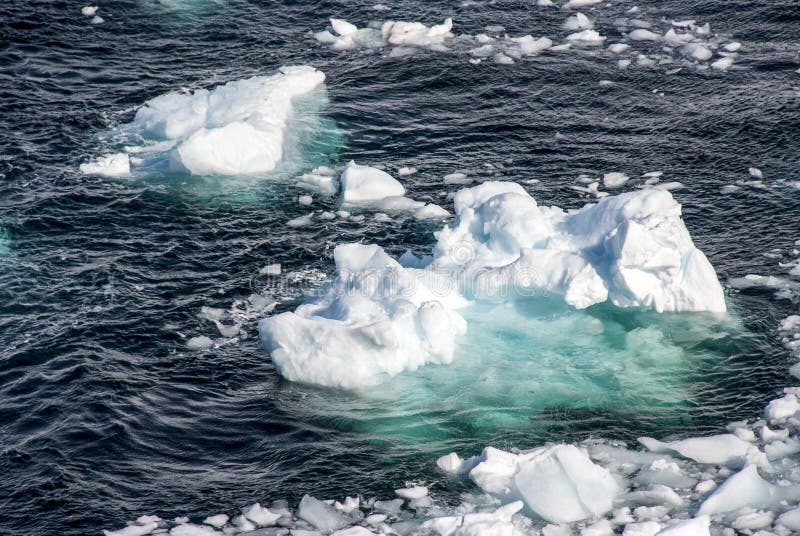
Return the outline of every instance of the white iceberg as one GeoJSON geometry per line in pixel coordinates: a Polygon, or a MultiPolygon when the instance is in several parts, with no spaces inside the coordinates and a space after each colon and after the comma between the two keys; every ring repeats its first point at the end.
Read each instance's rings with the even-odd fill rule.
{"type": "MultiPolygon", "coordinates": [[[[337,387],[356,388],[380,383],[406,370],[414,370],[427,363],[446,364],[452,362],[457,337],[466,332],[466,323],[457,310],[476,300],[515,300],[546,292],[561,296],[570,305],[581,308],[608,301],[619,307],[653,308],[657,311],[725,311],[724,296],[712,266],[693,243],[680,217],[680,207],[667,191],[643,190],[608,198],[570,214],[556,207],[539,207],[521,186],[513,183],[489,182],[458,192],[454,199],[456,220],[438,232],[432,258],[425,260],[405,255],[400,263],[375,245],[351,244],[338,246],[334,253],[338,276],[297,310],[262,319],[259,326],[262,341],[281,374],[291,380],[337,387]]],[[[367,187],[358,180],[355,199],[370,199],[402,186],[384,172],[354,169],[365,174],[367,187]],[[379,184],[374,190],[369,184],[374,178],[379,184]]],[[[389,196],[391,203],[417,203],[402,197],[389,196]]],[[[348,190],[349,178],[342,176],[343,189],[348,190]]]]}
{"type": "MultiPolygon", "coordinates": [[[[295,110],[295,100],[309,94],[322,87],[325,77],[322,72],[308,66],[282,67],[279,72],[271,76],[259,76],[227,83],[209,90],[200,89],[191,93],[173,92],[153,98],[138,109],[132,122],[118,129],[138,144],[126,148],[127,153],[137,153],[137,163],[144,165],[161,165],[174,172],[196,175],[246,175],[272,171],[284,157],[288,126],[295,110]]],[[[117,176],[130,174],[128,154],[121,153],[80,167],[84,173],[98,173],[117,176]]]]}

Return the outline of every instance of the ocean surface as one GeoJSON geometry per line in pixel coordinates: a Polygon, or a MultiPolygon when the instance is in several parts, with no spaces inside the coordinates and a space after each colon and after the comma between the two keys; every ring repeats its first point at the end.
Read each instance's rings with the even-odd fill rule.
{"type": "MultiPolygon", "coordinates": [[[[695,242],[713,264],[723,284],[749,273],[770,274],[800,234],[800,158],[800,6],[793,0],[712,0],[615,1],[585,9],[603,35],[618,41],[614,20],[638,4],[636,17],[658,25],[688,18],[710,23],[713,32],[743,45],[732,68],[724,71],[674,64],[620,68],[604,47],[544,54],[507,64],[471,63],[468,52],[420,50],[411,56],[391,57],[387,50],[334,51],[313,39],[334,16],[356,23],[392,19],[436,24],[452,16],[454,33],[565,36],[562,24],[570,12],[525,1],[428,2],[392,0],[382,12],[370,1],[117,0],[99,3],[104,23],[91,25],[78,2],[9,0],[0,6],[0,534],[97,534],[144,514],[201,517],[261,500],[352,495],[387,496],[408,480],[424,481],[444,500],[471,487],[436,471],[435,457],[453,451],[471,456],[487,445],[510,448],[604,437],[634,444],[638,436],[672,437],[717,432],[734,420],[753,419],[790,380],[790,357],[775,330],[794,307],[767,291],[725,289],[731,317],[724,324],[699,316],[622,312],[601,305],[579,313],[545,301],[500,322],[491,311],[480,311],[453,364],[406,372],[380,388],[356,393],[297,385],[281,379],[258,340],[258,315],[242,312],[243,335],[205,351],[187,350],[189,337],[220,337],[214,324],[200,316],[203,306],[229,310],[255,292],[278,299],[277,312],[291,310],[333,273],[332,250],[338,243],[380,243],[392,254],[429,252],[441,221],[336,219],[301,229],[285,223],[307,213],[290,178],[319,165],[342,166],[352,159],[391,170],[411,165],[419,171],[400,178],[414,198],[452,208],[448,195],[462,186],[443,183],[443,175],[462,171],[475,180],[520,181],[540,204],[577,209],[593,199],[573,189],[578,175],[621,171],[633,177],[656,170],[684,186],[673,191],[695,242]],[[261,178],[200,178],[176,175],[114,179],[82,174],[78,167],[120,144],[113,134],[146,100],[176,90],[205,88],[303,63],[326,73],[327,101],[303,116],[283,167],[261,178]],[[749,180],[749,166],[763,170],[763,184],[723,194],[721,187],[749,180]],[[280,262],[282,275],[261,275],[262,266],[280,262]],[[598,321],[609,328],[599,335],[586,327],[598,321]]],[[[337,210],[336,199],[315,198],[314,209],[337,210]]]]}

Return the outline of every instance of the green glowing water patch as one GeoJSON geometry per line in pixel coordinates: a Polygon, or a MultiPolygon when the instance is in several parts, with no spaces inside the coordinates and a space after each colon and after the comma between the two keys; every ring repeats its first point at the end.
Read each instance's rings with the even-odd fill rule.
{"type": "MultiPolygon", "coordinates": [[[[469,323],[469,332],[461,341],[453,364],[441,366],[428,366],[403,374],[378,388],[352,393],[295,387],[307,391],[304,401],[323,423],[338,430],[362,434],[374,441],[433,450],[445,449],[455,444],[506,438],[520,433],[528,438],[538,436],[554,425],[581,428],[582,421],[628,419],[660,425],[683,420],[690,409],[704,404],[701,371],[740,349],[738,322],[702,314],[665,314],[625,311],[606,305],[579,311],[555,300],[533,299],[503,304],[478,304],[462,312],[469,323]]],[[[636,429],[623,423],[621,428],[636,429]]]]}

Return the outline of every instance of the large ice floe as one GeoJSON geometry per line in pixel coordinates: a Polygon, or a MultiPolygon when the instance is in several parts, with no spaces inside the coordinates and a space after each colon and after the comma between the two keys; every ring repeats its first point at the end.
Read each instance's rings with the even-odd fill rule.
{"type": "Polygon", "coordinates": [[[472,303],[506,301],[553,294],[578,309],[606,302],[619,307],[647,308],[657,311],[703,311],[721,313],[726,310],[723,292],[711,264],[694,245],[681,219],[681,208],[668,191],[646,190],[609,197],[573,213],[554,207],[542,207],[517,183],[489,182],[457,192],[454,199],[456,220],[437,233],[432,255],[423,259],[408,253],[396,260],[376,245],[352,244],[338,246],[333,254],[338,275],[296,310],[265,318],[259,324],[260,336],[280,373],[289,380],[335,387],[356,388],[379,384],[403,371],[414,370],[427,363],[444,364],[452,362],[458,337],[467,331],[463,313],[472,303]]]}
{"type": "Polygon", "coordinates": [[[286,155],[290,126],[297,118],[298,102],[304,99],[312,101],[307,115],[311,118],[326,101],[323,89],[325,77],[321,71],[309,66],[282,67],[278,73],[229,82],[211,89],[199,89],[192,92],[171,92],[149,100],[137,110],[132,121],[115,129],[114,136],[117,141],[125,145],[124,152],[109,155],[80,166],[83,173],[119,177],[150,169],[183,174],[223,176],[261,174],[274,170],[286,155]]]}

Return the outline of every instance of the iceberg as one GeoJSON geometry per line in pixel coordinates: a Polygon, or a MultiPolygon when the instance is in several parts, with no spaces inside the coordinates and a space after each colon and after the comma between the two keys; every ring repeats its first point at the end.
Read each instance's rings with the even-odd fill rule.
{"type": "Polygon", "coordinates": [[[274,170],[286,155],[287,131],[296,109],[297,100],[313,93],[323,86],[325,76],[321,71],[309,66],[281,67],[277,74],[233,81],[209,90],[201,89],[189,93],[172,92],[151,99],[138,109],[131,123],[119,127],[119,132],[125,140],[133,143],[125,148],[126,152],[108,156],[81,166],[82,172],[112,176],[126,176],[131,174],[130,165],[192,175],[213,175],[222,176],[259,174],[274,170]]]}
{"type": "MultiPolygon", "coordinates": [[[[711,264],[694,245],[680,217],[680,207],[666,190],[644,190],[607,198],[571,214],[556,207],[541,207],[518,183],[490,182],[459,191],[453,199],[457,219],[437,233],[432,257],[423,260],[410,254],[396,261],[377,245],[349,244],[338,246],[333,254],[338,276],[294,311],[265,318],[258,324],[261,339],[281,375],[294,381],[351,389],[376,385],[406,370],[415,370],[426,363],[446,364],[452,362],[458,338],[466,332],[467,324],[459,310],[473,303],[522,300],[546,294],[561,296],[566,303],[579,309],[609,301],[615,306],[666,311],[725,311],[724,295],[711,264]]],[[[355,169],[380,183],[378,193],[401,186],[383,171],[355,169]]],[[[344,191],[350,181],[342,177],[344,191]]]]}

